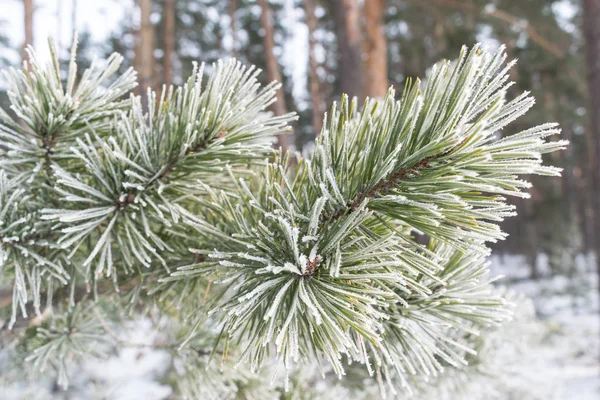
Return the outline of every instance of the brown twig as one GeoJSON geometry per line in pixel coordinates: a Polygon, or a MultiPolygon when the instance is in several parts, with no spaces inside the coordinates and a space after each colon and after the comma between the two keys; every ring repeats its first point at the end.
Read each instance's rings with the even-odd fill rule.
{"type": "MultiPolygon", "coordinates": [[[[122,194],[115,201],[115,205],[119,211],[125,208],[130,204],[133,203],[139,191],[138,189],[132,188],[127,194],[123,200],[121,200],[122,194]]],[[[211,142],[211,140],[202,140],[194,145],[187,148],[184,154],[186,156],[197,152],[206,149],[211,142]]],[[[176,161],[171,161],[166,167],[163,172],[159,174],[156,178],[147,183],[147,187],[151,185],[157,181],[165,178],[175,169],[176,161]]],[[[229,133],[223,129],[213,138],[222,138],[229,133]]]]}
{"type": "Polygon", "coordinates": [[[311,260],[308,260],[307,265],[306,273],[303,276],[308,278],[312,278],[321,260],[322,259],[318,256],[311,260]]]}
{"type": "Polygon", "coordinates": [[[348,213],[355,212],[367,198],[372,198],[385,193],[390,189],[396,186],[401,181],[418,174],[423,170],[429,167],[433,161],[452,153],[464,143],[464,141],[451,149],[443,153],[427,157],[409,167],[400,169],[390,175],[386,178],[380,181],[367,191],[362,190],[353,201],[350,201],[346,207],[342,207],[331,213],[322,215],[321,220],[322,224],[326,221],[335,220],[348,213]]]}

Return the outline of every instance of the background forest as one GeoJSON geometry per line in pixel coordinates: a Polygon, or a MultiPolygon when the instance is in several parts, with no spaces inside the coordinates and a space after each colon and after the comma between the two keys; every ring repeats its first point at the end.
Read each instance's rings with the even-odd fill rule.
{"type": "MultiPolygon", "coordinates": [[[[530,200],[511,199],[520,216],[502,222],[509,239],[494,244],[493,270],[507,276],[503,283],[533,298],[535,322],[534,345],[525,359],[532,361],[498,387],[510,395],[526,394],[524,398],[546,398],[539,385],[562,379],[561,391],[553,393],[558,398],[594,398],[600,389],[598,365],[598,316],[597,280],[600,264],[594,257],[600,243],[600,197],[600,14],[600,1],[594,0],[149,0],[105,1],[63,0],[0,0],[3,9],[0,13],[0,67],[19,66],[25,43],[44,48],[43,32],[56,36],[60,58],[67,64],[73,31],[78,31],[80,72],[96,57],[101,60],[116,51],[124,55],[123,71],[132,65],[139,73],[139,94],[143,96],[146,88],[160,89],[163,85],[178,84],[192,72],[192,61],[211,63],[230,56],[263,69],[262,84],[276,79],[284,84],[272,109],[278,116],[295,109],[299,115],[291,135],[279,137],[279,146],[301,152],[309,151],[321,127],[323,115],[342,92],[360,98],[383,97],[391,85],[401,94],[407,79],[426,75],[427,69],[439,60],[453,58],[464,44],[471,46],[479,41],[492,50],[504,43],[510,57],[520,60],[512,72],[514,94],[530,90],[538,102],[533,110],[507,129],[510,134],[550,120],[560,123],[563,138],[572,143],[566,151],[549,154],[549,163],[564,169],[562,178],[534,177],[530,200]],[[531,392],[518,386],[538,387],[531,392]]],[[[152,363],[160,365],[160,354],[144,353],[152,372],[137,378],[157,383],[155,394],[168,387],[152,363]]],[[[4,78],[0,76],[0,106],[9,109],[4,78]]],[[[88,371],[92,380],[114,382],[114,378],[88,371]]],[[[121,354],[113,368],[133,361],[121,354]]],[[[109,398],[153,398],[128,396],[127,392],[109,398]]]]}

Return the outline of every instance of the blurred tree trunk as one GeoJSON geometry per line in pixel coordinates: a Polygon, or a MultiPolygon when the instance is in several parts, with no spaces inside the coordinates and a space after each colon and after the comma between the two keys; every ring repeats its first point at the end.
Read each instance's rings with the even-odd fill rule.
{"type": "MultiPolygon", "coordinates": [[[[269,81],[275,81],[282,82],[281,74],[278,62],[274,53],[274,49],[275,45],[274,40],[274,31],[273,27],[272,14],[268,4],[267,0],[259,0],[259,4],[261,8],[261,24],[265,32],[263,40],[264,44],[266,69],[269,81]]],[[[277,115],[282,115],[286,113],[286,107],[283,89],[278,89],[276,96],[276,101],[273,105],[273,112],[277,115]]],[[[289,146],[289,140],[288,135],[284,134],[278,137],[278,143],[285,152],[289,146]]]]}
{"type": "Polygon", "coordinates": [[[167,87],[173,84],[173,56],[175,52],[175,0],[165,0],[164,21],[164,47],[163,70],[163,82],[167,87]]]}
{"type": "Polygon", "coordinates": [[[365,28],[365,36],[363,40],[363,49],[365,54],[363,68],[363,97],[384,97],[387,91],[388,87],[387,48],[386,39],[384,29],[384,22],[385,0],[370,0],[365,2],[363,7],[365,28]]]}
{"type": "Polygon", "coordinates": [[[317,19],[315,13],[315,7],[314,0],[305,0],[304,5],[305,5],[306,23],[308,28],[309,50],[309,70],[310,90],[312,106],[312,122],[313,132],[315,136],[319,135],[321,131],[324,111],[323,102],[321,98],[321,94],[320,83],[317,69],[318,66],[315,54],[316,40],[314,35],[317,28],[317,19]]]}
{"type": "Polygon", "coordinates": [[[71,43],[73,43],[75,39],[75,35],[77,31],[77,7],[78,3],[77,0],[72,0],[71,19],[72,38],[71,43]]]}
{"type": "Polygon", "coordinates": [[[591,116],[590,127],[592,131],[594,140],[594,155],[592,165],[592,190],[594,214],[595,238],[594,238],[597,268],[600,275],[600,0],[584,0],[583,5],[583,13],[585,46],[587,69],[588,85],[590,97],[590,105],[588,114],[591,116]]]}
{"type": "Polygon", "coordinates": [[[530,268],[530,279],[535,280],[540,279],[540,272],[538,268],[538,253],[540,246],[536,224],[536,220],[533,201],[523,201],[524,214],[524,226],[525,240],[527,244],[526,251],[526,261],[530,268]]]}
{"type": "MultiPolygon", "coordinates": [[[[580,197],[585,197],[585,191],[578,191],[578,180],[575,174],[575,168],[577,164],[577,158],[575,150],[573,130],[568,120],[559,121],[562,131],[562,137],[572,144],[560,153],[563,159],[564,168],[562,173],[561,186],[561,195],[564,200],[565,206],[569,221],[574,221],[573,225],[581,232],[585,234],[586,228],[582,220],[582,215],[585,211],[585,205],[578,207],[581,204],[580,197]]],[[[578,246],[571,251],[579,252],[586,249],[582,244],[581,237],[575,237],[570,240],[569,244],[578,246]]],[[[558,95],[558,108],[563,109],[568,109],[569,105],[567,96],[563,93],[558,95]]],[[[561,115],[558,109],[554,115],[561,115]]],[[[574,265],[568,270],[573,271],[574,265]]]]}
{"type": "Polygon", "coordinates": [[[62,24],[62,0],[56,0],[57,5],[56,10],[56,16],[55,14],[57,29],[56,36],[55,40],[56,42],[57,52],[60,60],[60,56],[62,47],[62,42],[61,38],[62,38],[61,32],[62,24]]]}
{"type": "Polygon", "coordinates": [[[359,8],[357,0],[330,0],[330,4],[334,19],[337,43],[339,87],[339,92],[347,94],[352,97],[361,95],[362,81],[362,66],[360,42],[359,8]]]}
{"type": "Polygon", "coordinates": [[[33,0],[24,0],[24,20],[25,38],[22,51],[22,57],[24,61],[26,58],[26,54],[25,50],[29,45],[33,45],[33,13],[34,11],[33,0]]]}
{"type": "MultiPolygon", "coordinates": [[[[583,174],[583,179],[578,179],[579,184],[577,189],[579,194],[577,208],[580,222],[582,226],[581,230],[583,233],[583,247],[586,253],[588,253],[595,250],[595,227],[593,186],[590,178],[591,174],[591,170],[587,165],[586,168],[581,168],[580,173],[583,174]]],[[[588,154],[593,152],[588,149],[588,154]]],[[[588,163],[593,160],[588,160],[588,163]]],[[[588,141],[590,144],[592,141],[588,141]]]]}
{"type": "Polygon", "coordinates": [[[237,10],[237,0],[228,0],[228,12],[230,20],[230,26],[232,42],[231,47],[231,53],[234,58],[238,58],[237,32],[235,14],[237,10]]]}
{"type": "Polygon", "coordinates": [[[152,10],[152,0],[139,0],[139,4],[141,19],[140,17],[139,63],[138,67],[139,77],[139,88],[143,106],[148,107],[147,89],[152,87],[153,79],[153,60],[153,52],[154,46],[153,27],[150,18],[152,10]]]}

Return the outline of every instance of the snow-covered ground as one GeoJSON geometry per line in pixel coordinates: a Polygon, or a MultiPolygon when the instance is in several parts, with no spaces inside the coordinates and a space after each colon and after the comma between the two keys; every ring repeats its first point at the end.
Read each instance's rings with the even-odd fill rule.
{"type": "MultiPolygon", "coordinates": [[[[505,275],[503,283],[509,289],[532,300],[518,306],[525,307],[533,303],[535,311],[520,314],[535,314],[535,318],[528,317],[526,333],[520,323],[506,326],[498,346],[495,364],[504,371],[501,377],[489,377],[472,384],[477,387],[466,395],[468,399],[479,400],[479,395],[473,393],[486,393],[480,398],[504,400],[522,399],[533,400],[600,400],[600,313],[597,275],[593,272],[593,261],[580,256],[574,277],[549,276],[545,258],[541,256],[539,268],[547,276],[535,282],[527,279],[529,270],[521,256],[495,256],[491,259],[493,273],[505,275]]],[[[23,382],[8,382],[0,378],[0,399],[64,399],[157,400],[170,399],[173,390],[165,381],[165,374],[171,362],[168,353],[141,347],[124,349],[104,360],[90,360],[79,366],[71,377],[71,387],[67,393],[52,390],[52,381],[31,387],[23,382]]],[[[148,323],[140,322],[129,332],[128,343],[151,344],[156,334],[148,323]]]]}
{"type": "Polygon", "coordinates": [[[541,255],[538,269],[547,276],[537,281],[527,279],[529,270],[521,256],[492,257],[492,272],[505,275],[505,282],[512,290],[523,294],[533,301],[539,324],[542,330],[536,343],[531,343],[519,363],[524,384],[530,383],[532,398],[570,400],[593,400],[600,399],[600,312],[598,292],[598,277],[594,270],[594,264],[590,257],[578,256],[575,275],[570,278],[563,276],[549,276],[545,257],[541,255]],[[546,393],[540,397],[537,393],[546,393]]]}

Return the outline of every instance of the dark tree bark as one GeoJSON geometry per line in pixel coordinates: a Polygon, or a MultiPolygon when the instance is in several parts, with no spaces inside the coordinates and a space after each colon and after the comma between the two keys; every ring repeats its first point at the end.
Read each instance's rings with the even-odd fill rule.
{"type": "Polygon", "coordinates": [[[175,52],[175,0],[165,0],[164,19],[164,47],[163,70],[163,79],[164,83],[167,87],[173,84],[173,56],[175,52]]]}
{"type": "Polygon", "coordinates": [[[598,273],[600,274],[600,0],[583,0],[583,22],[585,42],[585,48],[587,68],[588,85],[590,97],[590,101],[588,113],[590,116],[590,128],[592,131],[594,154],[593,160],[591,164],[592,170],[591,176],[592,184],[592,197],[594,213],[594,248],[596,255],[598,273]]]}
{"type": "Polygon", "coordinates": [[[22,50],[22,57],[24,61],[26,58],[26,54],[25,50],[29,45],[33,45],[33,15],[34,9],[33,0],[24,0],[24,17],[25,39],[22,50]]]}
{"type": "Polygon", "coordinates": [[[315,7],[314,0],[305,0],[304,5],[305,5],[306,23],[308,28],[309,48],[309,79],[312,108],[312,124],[314,135],[317,136],[321,132],[324,109],[324,105],[321,96],[320,82],[317,69],[319,68],[315,56],[316,38],[315,40],[314,34],[317,28],[317,19],[315,13],[315,7]]]}
{"type": "Polygon", "coordinates": [[[385,0],[369,0],[364,3],[364,28],[365,35],[363,43],[364,53],[365,54],[363,68],[363,97],[384,97],[388,89],[387,47],[384,29],[384,22],[385,0]]]}
{"type": "MultiPolygon", "coordinates": [[[[275,42],[274,41],[274,32],[272,16],[267,0],[259,0],[259,4],[261,8],[261,24],[264,30],[264,38],[263,38],[265,54],[265,61],[267,73],[269,81],[275,81],[282,82],[281,74],[278,62],[274,53],[275,42]]],[[[283,89],[277,90],[276,101],[272,106],[273,112],[277,115],[282,115],[286,113],[285,97],[284,99],[283,89]]],[[[284,134],[278,137],[279,146],[283,148],[284,153],[289,147],[289,139],[288,135],[284,134]]]]}
{"type": "Polygon", "coordinates": [[[360,12],[357,0],[330,0],[330,4],[334,19],[337,42],[338,70],[339,82],[339,92],[348,94],[351,97],[360,96],[362,87],[362,67],[360,37],[360,12]]]}

